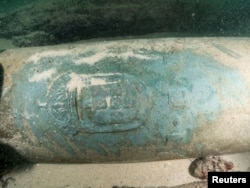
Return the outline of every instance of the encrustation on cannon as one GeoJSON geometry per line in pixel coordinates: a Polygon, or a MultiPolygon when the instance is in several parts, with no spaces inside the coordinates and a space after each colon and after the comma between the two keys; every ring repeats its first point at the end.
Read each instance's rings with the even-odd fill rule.
{"type": "Polygon", "coordinates": [[[0,130],[0,142],[9,145],[30,161],[37,162],[76,162],[80,163],[97,162],[125,162],[161,160],[194,157],[249,151],[250,139],[250,53],[250,40],[246,38],[214,38],[167,38],[85,42],[81,44],[67,44],[63,45],[6,50],[0,54],[1,73],[0,130]]]}

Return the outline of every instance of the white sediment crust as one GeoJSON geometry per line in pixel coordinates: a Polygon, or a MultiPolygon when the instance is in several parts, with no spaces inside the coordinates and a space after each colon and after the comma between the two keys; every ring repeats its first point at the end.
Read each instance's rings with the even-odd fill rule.
{"type": "Polygon", "coordinates": [[[42,73],[36,73],[28,80],[31,82],[39,82],[45,80],[46,80],[52,77],[52,75],[56,73],[57,72],[56,69],[49,69],[49,70],[41,72],[42,73]]]}
{"type": "Polygon", "coordinates": [[[126,52],[122,53],[118,53],[105,51],[103,52],[94,54],[94,55],[86,57],[82,57],[82,58],[75,61],[76,66],[77,65],[86,64],[94,64],[99,61],[105,58],[110,57],[116,57],[121,59],[126,60],[130,57],[131,57],[139,59],[144,59],[146,60],[151,59],[155,59],[156,57],[155,58],[148,55],[146,55],[135,53],[131,51],[126,52]]]}
{"type": "Polygon", "coordinates": [[[106,102],[108,109],[110,107],[110,103],[111,97],[110,96],[106,96],[106,102]]]}
{"type": "Polygon", "coordinates": [[[29,62],[30,61],[36,63],[42,58],[47,57],[54,57],[52,58],[59,56],[61,56],[72,55],[72,51],[70,50],[52,50],[48,51],[45,51],[37,53],[36,53],[30,57],[27,61],[29,62]]]}
{"type": "MultiPolygon", "coordinates": [[[[155,57],[155,58],[151,56],[142,54],[145,52],[143,52],[139,53],[139,54],[132,51],[122,52],[112,52],[108,49],[102,49],[93,49],[90,51],[95,53],[94,54],[86,57],[81,57],[80,59],[76,59],[75,62],[76,65],[87,64],[88,64],[92,65],[101,60],[107,57],[115,57],[120,58],[124,60],[126,60],[130,57],[133,57],[139,59],[154,59],[158,57],[155,57]]],[[[29,62],[38,63],[41,58],[50,57],[60,57],[71,55],[79,55],[83,52],[81,50],[73,49],[75,50],[68,49],[64,49],[62,50],[52,50],[36,53],[30,57],[27,61],[29,62]]]]}
{"type": "Polygon", "coordinates": [[[86,57],[82,57],[82,58],[75,61],[76,66],[77,65],[86,64],[93,64],[101,60],[106,57],[107,57],[107,53],[105,52],[100,52],[102,53],[97,53],[91,56],[86,57]]]}
{"type": "Polygon", "coordinates": [[[71,73],[70,75],[70,79],[66,86],[69,92],[70,90],[70,92],[74,91],[76,88],[77,92],[80,92],[83,88],[91,86],[104,85],[113,84],[118,82],[119,80],[115,82],[107,82],[107,80],[100,78],[97,77],[100,76],[104,76],[113,75],[117,75],[115,74],[97,74],[93,75],[91,74],[87,75],[85,74],[81,74],[71,73]]]}

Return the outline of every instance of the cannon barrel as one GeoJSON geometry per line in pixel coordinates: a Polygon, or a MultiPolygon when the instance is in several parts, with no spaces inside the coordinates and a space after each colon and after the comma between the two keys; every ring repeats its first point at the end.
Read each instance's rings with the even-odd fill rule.
{"type": "Polygon", "coordinates": [[[192,157],[249,151],[250,137],[250,38],[158,38],[156,39],[139,39],[108,41],[87,42],[44,47],[38,47],[6,50],[0,54],[0,101],[0,142],[9,145],[26,158],[35,162],[124,162],[162,160],[192,157]]]}

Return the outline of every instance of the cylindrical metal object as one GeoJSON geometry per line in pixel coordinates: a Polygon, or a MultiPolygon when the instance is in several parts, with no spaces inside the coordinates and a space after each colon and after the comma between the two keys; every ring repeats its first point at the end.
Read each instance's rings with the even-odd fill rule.
{"type": "Polygon", "coordinates": [[[0,117],[1,126],[0,130],[1,142],[9,145],[29,160],[37,162],[93,162],[136,161],[172,159],[248,151],[250,142],[250,38],[164,38],[162,39],[147,39],[88,42],[81,44],[74,44],[34,48],[28,48],[8,50],[0,54],[1,72],[2,77],[1,90],[0,117]]]}

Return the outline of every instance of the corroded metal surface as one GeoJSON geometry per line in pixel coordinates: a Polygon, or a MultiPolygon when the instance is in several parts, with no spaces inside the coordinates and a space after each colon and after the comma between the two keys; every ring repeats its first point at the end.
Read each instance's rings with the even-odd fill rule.
{"type": "Polygon", "coordinates": [[[1,136],[1,141],[10,145],[15,148],[23,155],[34,161],[49,162],[97,162],[153,160],[193,157],[209,154],[218,154],[248,150],[250,142],[250,136],[246,134],[250,129],[248,125],[250,118],[249,112],[250,80],[249,76],[250,70],[248,64],[250,60],[249,52],[250,40],[245,38],[239,39],[195,38],[191,39],[173,39],[133,40],[106,42],[100,42],[39,48],[31,48],[5,51],[1,54],[0,59],[4,75],[3,80],[1,104],[1,136]]]}

